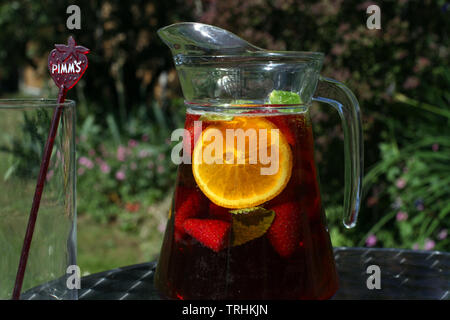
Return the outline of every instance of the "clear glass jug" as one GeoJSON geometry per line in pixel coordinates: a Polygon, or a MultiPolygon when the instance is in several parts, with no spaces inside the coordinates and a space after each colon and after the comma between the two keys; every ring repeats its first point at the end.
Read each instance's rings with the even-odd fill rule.
{"type": "Polygon", "coordinates": [[[180,155],[178,174],[173,202],[155,277],[155,286],[163,298],[172,299],[326,299],[332,297],[339,286],[333,254],[320,196],[309,111],[312,101],[328,103],[337,109],[342,119],[344,136],[345,176],[343,224],[349,228],[355,226],[360,204],[363,158],[361,119],[358,102],[350,90],[343,83],[319,76],[324,54],[315,52],[271,52],[256,47],[222,29],[198,23],[179,23],[161,29],[158,33],[172,51],[185,99],[187,114],[179,150],[174,150],[174,154],[180,155]]]}

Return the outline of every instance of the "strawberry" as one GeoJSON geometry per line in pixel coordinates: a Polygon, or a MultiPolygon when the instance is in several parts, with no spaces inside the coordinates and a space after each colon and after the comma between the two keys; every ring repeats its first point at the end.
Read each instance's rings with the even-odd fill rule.
{"type": "Polygon", "coordinates": [[[198,241],[203,245],[211,249],[216,252],[218,252],[226,247],[230,236],[231,224],[228,222],[219,220],[211,219],[197,219],[187,219],[184,223],[184,228],[187,233],[198,241]]]}
{"type": "Polygon", "coordinates": [[[194,189],[183,187],[178,187],[175,199],[175,206],[176,210],[174,216],[174,220],[175,230],[179,231],[180,235],[184,235],[184,230],[183,225],[186,219],[193,218],[200,216],[203,210],[204,198],[194,189]]]}
{"type": "Polygon", "coordinates": [[[288,116],[278,115],[277,116],[273,116],[267,117],[268,120],[272,122],[275,126],[277,126],[286,139],[288,143],[292,146],[295,145],[295,137],[294,133],[290,130],[288,122],[288,116]]]}
{"type": "Polygon", "coordinates": [[[77,46],[73,37],[69,37],[68,41],[68,45],[58,44],[55,45],[55,49],[50,52],[48,59],[48,66],[51,76],[58,87],[67,90],[71,89],[80,79],[88,67],[88,60],[85,54],[87,54],[90,50],[82,46],[77,46]]]}
{"type": "Polygon", "coordinates": [[[292,255],[299,245],[301,239],[300,234],[302,219],[299,205],[295,202],[286,202],[269,208],[275,212],[275,217],[273,222],[267,233],[268,238],[273,247],[281,257],[288,257],[292,255]]]}
{"type": "Polygon", "coordinates": [[[184,148],[186,150],[190,150],[190,154],[192,154],[195,144],[199,138],[201,134],[202,128],[202,126],[199,126],[197,134],[199,135],[195,138],[195,127],[196,129],[195,122],[199,120],[195,120],[190,123],[185,129],[186,129],[185,134],[183,138],[184,148]],[[188,142],[188,141],[190,142],[190,147],[188,142]]]}
{"type": "Polygon", "coordinates": [[[212,202],[210,202],[209,207],[209,217],[213,219],[217,219],[229,222],[231,222],[231,214],[227,208],[221,207],[217,205],[212,202]]]}

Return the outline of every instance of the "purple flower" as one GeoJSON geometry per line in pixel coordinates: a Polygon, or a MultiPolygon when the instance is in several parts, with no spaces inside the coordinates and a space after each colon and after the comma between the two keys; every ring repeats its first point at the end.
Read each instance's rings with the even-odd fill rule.
{"type": "Polygon", "coordinates": [[[79,176],[83,175],[85,172],[85,168],[81,167],[79,167],[77,172],[79,176]]]}
{"type": "Polygon", "coordinates": [[[406,89],[413,89],[419,86],[420,82],[419,78],[418,78],[414,76],[411,76],[407,78],[403,85],[403,88],[406,89]]]}
{"type": "Polygon", "coordinates": [[[100,169],[103,173],[107,174],[109,173],[111,169],[109,165],[106,163],[104,162],[100,164],[100,169]]]}
{"type": "Polygon", "coordinates": [[[165,172],[165,168],[162,166],[158,166],[157,169],[157,173],[159,173],[160,174],[165,172]]]}
{"type": "Polygon", "coordinates": [[[95,166],[94,165],[93,161],[86,157],[80,157],[79,160],[79,164],[84,166],[89,169],[91,169],[95,166]]]}
{"type": "Polygon", "coordinates": [[[402,178],[398,178],[400,179],[397,179],[396,183],[395,183],[397,188],[399,189],[403,189],[406,185],[406,181],[402,178]]]}
{"type": "Polygon", "coordinates": [[[425,207],[424,208],[424,203],[422,199],[419,199],[415,201],[414,204],[417,210],[419,211],[423,211],[425,207]]]}
{"type": "Polygon", "coordinates": [[[448,233],[447,229],[445,229],[441,230],[438,234],[437,237],[439,240],[443,240],[447,238],[448,233]]]}
{"type": "Polygon", "coordinates": [[[424,247],[425,250],[432,250],[435,246],[435,241],[434,241],[430,239],[426,239],[424,247]]]}
{"type": "Polygon", "coordinates": [[[158,155],[158,159],[159,161],[163,161],[165,159],[165,155],[161,153],[161,154],[158,155]]]}
{"type": "Polygon", "coordinates": [[[164,233],[164,232],[166,228],[166,223],[165,221],[161,221],[158,226],[158,230],[160,233],[164,233]]]}
{"type": "Polygon", "coordinates": [[[439,144],[436,143],[432,145],[432,150],[435,152],[439,150],[439,144]]]}
{"type": "Polygon", "coordinates": [[[131,138],[128,142],[128,146],[131,148],[133,148],[137,146],[138,144],[138,142],[136,140],[132,139],[131,138]]]}
{"type": "Polygon", "coordinates": [[[416,62],[416,64],[413,70],[415,73],[423,71],[423,69],[424,69],[430,65],[430,60],[424,57],[419,57],[416,62]]]}
{"type": "Polygon", "coordinates": [[[127,150],[124,146],[120,145],[117,150],[117,160],[121,161],[121,162],[125,161],[127,152],[127,150]]]}
{"type": "Polygon", "coordinates": [[[149,156],[151,154],[146,150],[141,150],[138,155],[140,159],[141,158],[145,158],[149,156]]]}
{"type": "Polygon", "coordinates": [[[404,221],[408,219],[408,214],[406,212],[400,211],[399,211],[396,216],[396,220],[399,221],[404,221]]]}
{"type": "Polygon", "coordinates": [[[115,176],[118,181],[122,181],[125,180],[126,176],[125,172],[121,170],[115,173],[117,174],[115,176]]]}
{"type": "Polygon", "coordinates": [[[377,241],[377,239],[375,235],[372,234],[368,236],[366,240],[366,246],[368,247],[372,247],[376,245],[377,241]]]}

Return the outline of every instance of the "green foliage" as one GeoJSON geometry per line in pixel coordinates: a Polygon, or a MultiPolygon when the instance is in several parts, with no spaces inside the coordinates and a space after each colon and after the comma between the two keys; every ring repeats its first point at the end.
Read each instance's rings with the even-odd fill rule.
{"type": "Polygon", "coordinates": [[[125,229],[136,230],[138,222],[131,216],[138,216],[137,212],[146,212],[148,207],[158,201],[162,200],[172,189],[176,174],[176,168],[170,157],[172,144],[169,139],[171,130],[158,122],[144,121],[150,117],[138,117],[130,119],[124,131],[119,130],[114,118],[110,117],[106,120],[108,127],[103,128],[95,122],[94,118],[90,115],[81,126],[78,135],[78,190],[79,194],[78,203],[78,210],[82,213],[86,213],[101,222],[119,220],[121,227],[125,229]]]}
{"type": "Polygon", "coordinates": [[[5,173],[4,177],[0,177],[6,180],[15,175],[21,177],[37,176],[38,174],[44,146],[46,141],[45,140],[51,122],[50,113],[43,108],[34,113],[23,112],[23,121],[20,122],[22,136],[13,136],[8,134],[8,132],[3,133],[3,142],[0,146],[0,152],[4,152],[10,155],[9,160],[9,168],[5,173]]]}
{"type": "MultiPolygon", "coordinates": [[[[137,213],[144,213],[144,207],[162,198],[170,190],[175,174],[168,155],[170,147],[166,140],[172,129],[182,126],[183,106],[169,51],[156,35],[157,28],[179,21],[197,21],[225,28],[243,37],[256,45],[272,50],[299,50],[325,52],[325,59],[322,74],[344,82],[354,91],[360,102],[363,116],[366,176],[364,180],[364,196],[358,227],[347,231],[342,227],[343,173],[342,133],[339,116],[333,111],[316,106],[312,109],[318,166],[321,180],[322,196],[334,245],[359,245],[450,250],[450,238],[445,236],[449,226],[449,130],[450,80],[449,53],[450,7],[443,1],[379,1],[382,12],[382,30],[368,30],[365,25],[368,2],[352,1],[307,0],[299,2],[289,0],[167,1],[93,1],[83,0],[76,3],[82,8],[82,30],[73,32],[77,41],[91,49],[89,71],[71,95],[79,102],[78,161],[84,157],[95,163],[93,168],[78,164],[85,172],[79,175],[79,211],[91,214],[101,221],[118,220],[125,229],[135,230],[141,216],[132,214],[136,203],[142,204],[137,213]],[[126,158],[123,162],[116,158],[119,147],[126,149],[126,158]],[[125,169],[126,180],[118,180],[115,174],[125,169]],[[107,174],[100,169],[104,161],[111,171],[107,174]],[[146,150],[151,156],[144,160],[138,154],[146,150]],[[155,165],[150,171],[145,161],[153,161],[155,165]],[[137,146],[129,147],[130,140],[138,142],[137,146]],[[158,164],[167,170],[158,173],[158,164]],[[144,135],[148,136],[148,141],[141,141],[144,135]],[[130,169],[134,162],[138,170],[130,169]]],[[[50,50],[54,42],[65,42],[68,35],[64,27],[66,3],[55,1],[25,1],[10,1],[0,7],[0,42],[6,44],[0,48],[1,79],[18,72],[17,67],[29,64],[39,66],[39,59],[50,50]]]]}

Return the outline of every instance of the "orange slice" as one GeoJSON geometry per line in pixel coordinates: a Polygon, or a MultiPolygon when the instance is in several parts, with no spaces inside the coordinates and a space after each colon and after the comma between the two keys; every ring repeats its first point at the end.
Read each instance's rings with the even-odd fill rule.
{"type": "Polygon", "coordinates": [[[193,150],[192,163],[193,174],[198,186],[207,197],[214,203],[222,207],[236,209],[254,207],[274,198],[284,189],[290,179],[292,168],[292,152],[286,139],[274,124],[262,117],[252,116],[235,117],[230,121],[215,122],[202,131],[201,137],[197,142],[193,150]]]}

